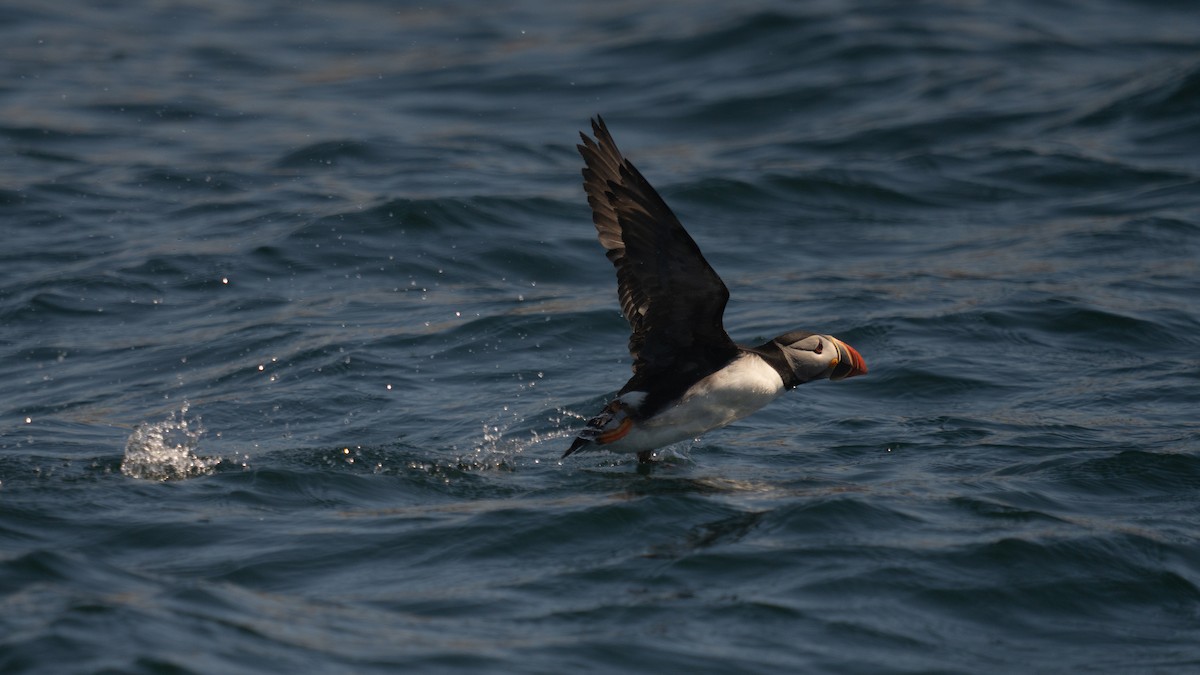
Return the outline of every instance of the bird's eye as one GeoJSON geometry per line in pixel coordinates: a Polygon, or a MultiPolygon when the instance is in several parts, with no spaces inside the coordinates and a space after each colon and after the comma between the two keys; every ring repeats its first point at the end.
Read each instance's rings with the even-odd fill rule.
{"type": "Polygon", "coordinates": [[[796,350],[808,351],[818,355],[822,353],[823,347],[823,341],[819,338],[815,336],[809,336],[801,340],[791,343],[789,347],[796,350]]]}

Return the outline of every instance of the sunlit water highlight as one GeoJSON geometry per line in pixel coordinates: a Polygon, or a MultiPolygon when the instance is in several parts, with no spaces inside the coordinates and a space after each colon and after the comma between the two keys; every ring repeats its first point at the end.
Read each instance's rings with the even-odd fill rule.
{"type": "Polygon", "coordinates": [[[144,423],[135,427],[126,444],[124,457],[121,464],[121,472],[132,478],[151,480],[179,479],[210,474],[222,460],[218,457],[200,457],[195,454],[201,438],[206,433],[198,418],[188,419],[188,405],[166,419],[156,423],[144,423]]]}
{"type": "Polygon", "coordinates": [[[0,673],[692,672],[699,673],[1178,673],[1200,669],[1200,151],[1200,15],[1190,3],[1120,1],[977,3],[549,3],[517,1],[500,5],[359,3],[5,3],[0,9],[0,215],[0,673]],[[580,186],[576,133],[597,112],[672,206],[732,291],[726,322],[737,340],[754,344],[795,326],[842,336],[871,364],[868,377],[804,386],[735,425],[665,450],[653,469],[603,452],[559,460],[578,427],[628,378],[627,330],[580,186]]]}

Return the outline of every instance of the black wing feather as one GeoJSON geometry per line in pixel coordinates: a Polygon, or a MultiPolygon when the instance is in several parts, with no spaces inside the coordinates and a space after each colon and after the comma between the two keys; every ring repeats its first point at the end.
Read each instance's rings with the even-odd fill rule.
{"type": "Polygon", "coordinates": [[[726,364],[738,351],[723,327],[723,314],[729,295],[727,288],[659,194],[618,149],[600,116],[591,122],[594,140],[581,133],[583,144],[578,146],[586,165],[583,170],[584,184],[600,241],[616,269],[620,306],[633,331],[628,346],[633,359],[634,376],[622,391],[641,389],[647,382],[664,378],[688,383],[726,364]]]}

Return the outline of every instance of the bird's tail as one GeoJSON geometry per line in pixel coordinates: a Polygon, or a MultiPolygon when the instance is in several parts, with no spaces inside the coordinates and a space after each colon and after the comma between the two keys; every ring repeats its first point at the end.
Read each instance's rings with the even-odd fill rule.
{"type": "Polygon", "coordinates": [[[581,435],[581,436],[576,437],[571,446],[566,450],[561,458],[565,458],[576,452],[586,448],[587,446],[595,444],[593,438],[587,438],[581,435]]]}

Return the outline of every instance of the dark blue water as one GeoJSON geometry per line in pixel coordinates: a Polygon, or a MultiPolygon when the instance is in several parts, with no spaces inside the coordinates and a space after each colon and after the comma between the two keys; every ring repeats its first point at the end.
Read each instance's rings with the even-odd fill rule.
{"type": "Polygon", "coordinates": [[[869,673],[1183,672],[1200,668],[1200,19],[1191,2],[1050,2],[450,3],[14,2],[0,6],[0,673],[788,672],[869,673]],[[596,113],[673,207],[733,292],[726,321],[735,339],[753,343],[794,327],[833,333],[859,348],[870,376],[804,386],[744,421],[664,452],[666,460],[646,473],[628,456],[559,457],[575,430],[628,378],[627,331],[580,186],[576,132],[596,113]]]}

